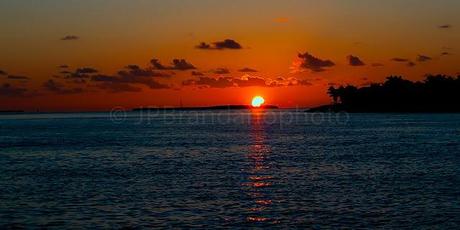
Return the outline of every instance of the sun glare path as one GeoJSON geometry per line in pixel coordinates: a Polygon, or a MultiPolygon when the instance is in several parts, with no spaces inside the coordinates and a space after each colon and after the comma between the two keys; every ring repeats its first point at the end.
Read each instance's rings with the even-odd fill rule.
{"type": "Polygon", "coordinates": [[[259,107],[264,104],[265,101],[263,97],[259,96],[255,96],[252,100],[252,103],[251,103],[253,107],[259,107]]]}

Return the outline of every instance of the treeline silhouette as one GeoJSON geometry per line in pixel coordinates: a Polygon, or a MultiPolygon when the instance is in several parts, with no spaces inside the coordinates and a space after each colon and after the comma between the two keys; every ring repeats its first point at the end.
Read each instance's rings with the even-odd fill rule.
{"type": "Polygon", "coordinates": [[[460,112],[460,76],[454,77],[443,75],[428,75],[424,80],[415,82],[404,79],[400,76],[389,76],[384,83],[379,84],[375,83],[368,86],[359,88],[352,85],[328,88],[328,93],[334,101],[333,105],[317,108],[317,110],[347,111],[350,112],[460,112]]]}

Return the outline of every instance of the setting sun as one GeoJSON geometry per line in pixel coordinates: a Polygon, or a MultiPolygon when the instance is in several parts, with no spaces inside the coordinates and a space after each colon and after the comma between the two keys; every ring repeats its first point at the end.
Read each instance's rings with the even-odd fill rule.
{"type": "Polygon", "coordinates": [[[259,96],[257,96],[252,99],[252,103],[251,103],[253,107],[259,107],[263,104],[264,104],[265,101],[263,97],[259,96]]]}

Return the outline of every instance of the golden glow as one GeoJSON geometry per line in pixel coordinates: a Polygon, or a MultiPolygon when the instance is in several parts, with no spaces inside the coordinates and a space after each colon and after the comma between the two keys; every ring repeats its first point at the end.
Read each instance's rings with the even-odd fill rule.
{"type": "Polygon", "coordinates": [[[251,103],[253,107],[259,107],[264,104],[265,101],[263,97],[259,96],[255,96],[252,100],[252,103],[251,103]]]}

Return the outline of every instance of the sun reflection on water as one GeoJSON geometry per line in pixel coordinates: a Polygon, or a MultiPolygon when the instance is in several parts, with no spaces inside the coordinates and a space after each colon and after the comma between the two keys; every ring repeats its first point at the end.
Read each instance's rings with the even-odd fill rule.
{"type": "Polygon", "coordinates": [[[251,144],[247,158],[250,163],[249,165],[247,182],[242,184],[243,188],[246,192],[248,196],[253,201],[253,205],[249,209],[249,213],[246,218],[247,221],[251,223],[276,223],[275,219],[267,214],[274,202],[270,196],[270,190],[272,190],[274,185],[274,177],[271,170],[269,159],[268,159],[271,153],[271,149],[266,140],[266,132],[263,121],[264,117],[263,111],[253,111],[251,117],[251,122],[250,126],[251,134],[251,144]]]}

